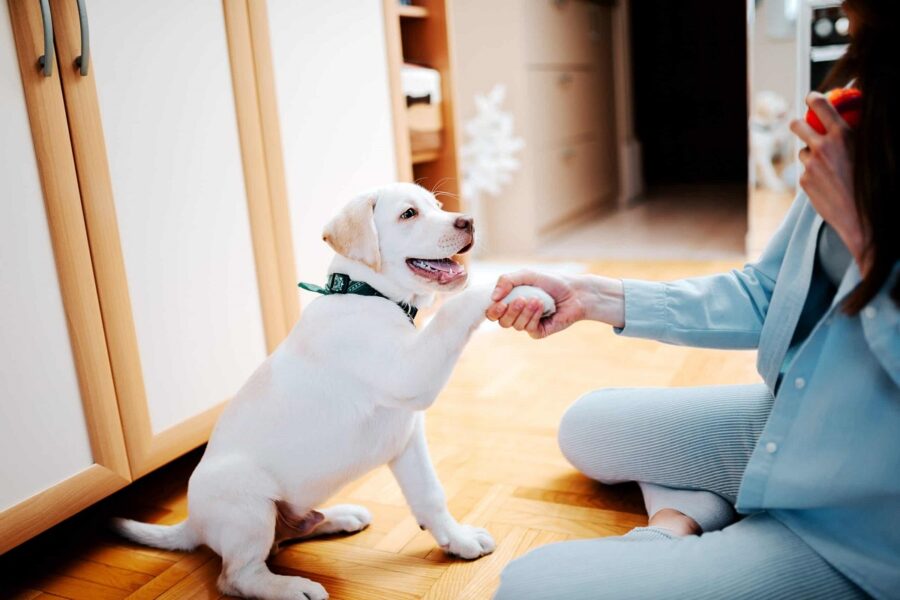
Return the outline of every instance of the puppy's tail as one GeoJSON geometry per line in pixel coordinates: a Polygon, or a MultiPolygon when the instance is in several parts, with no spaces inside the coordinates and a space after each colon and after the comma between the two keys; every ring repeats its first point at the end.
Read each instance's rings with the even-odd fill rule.
{"type": "Polygon", "coordinates": [[[194,533],[189,527],[187,521],[172,525],[161,525],[145,523],[123,518],[116,518],[111,521],[111,528],[124,537],[141,544],[162,549],[186,551],[192,550],[197,547],[199,543],[194,533]]]}

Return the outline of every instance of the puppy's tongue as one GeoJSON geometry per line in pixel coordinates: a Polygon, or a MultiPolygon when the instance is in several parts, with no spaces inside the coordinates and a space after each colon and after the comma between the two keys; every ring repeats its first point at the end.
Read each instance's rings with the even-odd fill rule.
{"type": "Polygon", "coordinates": [[[446,283],[455,280],[465,272],[465,267],[448,258],[443,259],[410,259],[410,264],[419,271],[424,274],[440,283],[446,283]]]}

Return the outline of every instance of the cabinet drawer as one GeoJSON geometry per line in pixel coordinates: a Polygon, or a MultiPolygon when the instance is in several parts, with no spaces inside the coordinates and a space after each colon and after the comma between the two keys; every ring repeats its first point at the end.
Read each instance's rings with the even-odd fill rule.
{"type": "Polygon", "coordinates": [[[536,153],[538,163],[535,170],[535,178],[537,221],[539,231],[544,232],[599,203],[608,197],[613,190],[614,182],[610,169],[611,161],[609,149],[597,140],[582,143],[549,148],[536,153]]]}
{"type": "Polygon", "coordinates": [[[526,59],[529,64],[548,65],[591,65],[597,63],[598,43],[603,37],[602,32],[607,30],[603,24],[609,20],[609,9],[585,0],[526,0],[524,11],[526,50],[526,59]]]}
{"type": "Polygon", "coordinates": [[[610,104],[604,95],[613,91],[601,89],[601,79],[598,70],[531,70],[527,75],[531,117],[530,129],[532,136],[531,142],[540,147],[549,144],[558,143],[580,137],[597,134],[602,119],[613,119],[614,115],[607,110],[610,104]]]}

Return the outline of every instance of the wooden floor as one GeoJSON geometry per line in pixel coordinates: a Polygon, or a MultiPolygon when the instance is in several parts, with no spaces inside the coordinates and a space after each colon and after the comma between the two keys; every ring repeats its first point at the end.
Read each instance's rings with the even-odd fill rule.
{"type": "MultiPolygon", "coordinates": [[[[647,521],[636,485],[601,486],[576,473],[561,456],[556,444],[556,428],[563,411],[578,396],[594,388],[610,386],[680,386],[758,381],[752,353],[696,350],[616,337],[608,327],[584,323],[539,343],[513,331],[479,331],[467,349],[448,387],[428,414],[428,436],[434,462],[447,491],[451,511],[461,521],[489,528],[498,543],[496,553],[471,563],[446,557],[410,515],[387,468],[379,469],[342,491],[333,501],[365,504],[375,516],[370,528],[355,535],[304,542],[287,548],[270,561],[274,571],[311,577],[326,586],[333,599],[373,600],[426,598],[452,600],[490,598],[501,571],[511,559],[543,544],[575,539],[619,535],[647,521]]],[[[215,585],[220,560],[206,549],[190,553],[159,551],[128,544],[102,531],[102,523],[113,513],[164,523],[178,522],[186,516],[185,485],[198,454],[194,453],[0,559],[0,597],[98,599],[139,598],[219,598],[215,585]]],[[[662,279],[714,272],[736,265],[723,263],[615,263],[594,264],[593,270],[610,275],[662,279]]]]}

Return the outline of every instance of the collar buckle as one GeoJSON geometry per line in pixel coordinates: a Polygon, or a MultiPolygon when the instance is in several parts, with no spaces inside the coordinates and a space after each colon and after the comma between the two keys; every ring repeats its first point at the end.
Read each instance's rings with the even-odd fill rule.
{"type": "Polygon", "coordinates": [[[349,287],[350,279],[348,275],[340,273],[333,273],[328,277],[327,288],[333,293],[343,294],[347,293],[349,287]]]}

